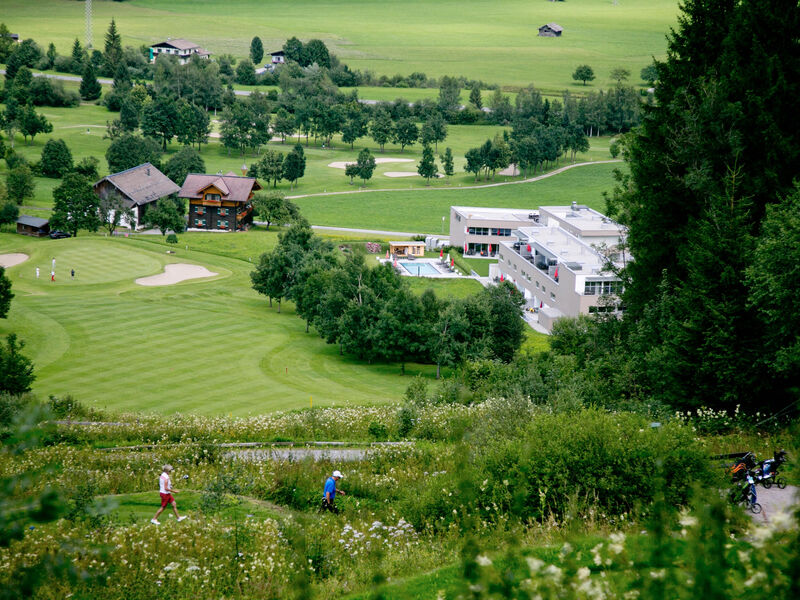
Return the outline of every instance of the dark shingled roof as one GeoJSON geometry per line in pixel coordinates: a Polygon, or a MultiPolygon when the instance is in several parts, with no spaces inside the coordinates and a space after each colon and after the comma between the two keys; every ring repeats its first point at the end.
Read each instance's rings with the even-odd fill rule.
{"type": "Polygon", "coordinates": [[[144,205],[180,191],[180,187],[150,163],[146,163],[127,170],[107,176],[95,183],[95,188],[103,181],[109,181],[123,196],[137,205],[144,205]]]}
{"type": "Polygon", "coordinates": [[[539,28],[542,29],[545,27],[549,27],[548,28],[555,32],[562,32],[563,28],[559,25],[555,23],[549,23],[545,26],[539,28]]]}
{"type": "Polygon", "coordinates": [[[246,202],[251,192],[262,189],[255,178],[230,175],[202,174],[192,174],[188,175],[178,195],[180,198],[197,199],[202,197],[203,191],[212,185],[222,193],[222,199],[237,202],[246,202]]]}
{"type": "Polygon", "coordinates": [[[48,224],[49,220],[47,219],[25,215],[20,215],[16,222],[20,224],[38,228],[42,227],[48,224]]]}

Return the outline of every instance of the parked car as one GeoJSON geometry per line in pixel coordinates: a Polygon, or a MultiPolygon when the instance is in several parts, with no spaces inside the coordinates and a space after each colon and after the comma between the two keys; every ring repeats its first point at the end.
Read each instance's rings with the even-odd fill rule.
{"type": "Polygon", "coordinates": [[[58,230],[52,230],[49,235],[51,239],[60,239],[67,238],[71,237],[70,233],[58,230]]]}

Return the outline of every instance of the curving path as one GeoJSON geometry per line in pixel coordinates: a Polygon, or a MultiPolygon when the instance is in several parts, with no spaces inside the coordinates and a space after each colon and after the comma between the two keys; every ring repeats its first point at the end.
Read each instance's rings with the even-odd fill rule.
{"type": "Polygon", "coordinates": [[[521,180],[508,182],[501,182],[479,185],[452,187],[428,188],[430,187],[410,188],[363,189],[359,190],[350,190],[286,196],[287,199],[330,196],[376,192],[449,191],[455,191],[473,189],[480,189],[536,182],[556,175],[573,168],[601,164],[617,163],[624,162],[620,159],[614,159],[612,160],[593,161],[578,163],[573,163],[538,176],[521,180]]]}

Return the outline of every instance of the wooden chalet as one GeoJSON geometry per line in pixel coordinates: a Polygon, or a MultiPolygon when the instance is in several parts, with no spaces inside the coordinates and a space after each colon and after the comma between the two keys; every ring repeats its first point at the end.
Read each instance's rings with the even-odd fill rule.
{"type": "Polygon", "coordinates": [[[252,223],[253,219],[252,199],[255,191],[262,189],[255,178],[238,176],[231,172],[225,175],[193,174],[188,175],[178,195],[179,198],[189,199],[188,227],[197,229],[234,231],[247,229],[252,223]]]}
{"type": "Polygon", "coordinates": [[[49,235],[50,231],[49,220],[42,218],[23,215],[16,220],[18,234],[26,235],[36,237],[43,237],[49,235]]]}
{"type": "Polygon", "coordinates": [[[285,63],[285,52],[282,50],[274,52],[270,53],[271,59],[271,64],[276,65],[285,63]]]}
{"type": "Polygon", "coordinates": [[[540,27],[538,35],[544,37],[559,37],[562,35],[563,29],[562,27],[555,23],[550,23],[540,27]]]}
{"type": "Polygon", "coordinates": [[[105,198],[114,193],[118,194],[125,206],[132,209],[134,217],[132,224],[123,219],[119,225],[136,229],[141,225],[145,213],[148,207],[160,199],[177,193],[181,188],[150,163],[145,163],[136,167],[117,173],[109,175],[94,184],[94,191],[100,198],[105,198]]]}
{"type": "Polygon", "coordinates": [[[153,63],[161,55],[172,55],[177,57],[180,64],[186,64],[194,54],[203,59],[210,59],[211,53],[193,42],[183,39],[168,39],[167,41],[155,44],[149,47],[150,55],[150,62],[153,63]]]}

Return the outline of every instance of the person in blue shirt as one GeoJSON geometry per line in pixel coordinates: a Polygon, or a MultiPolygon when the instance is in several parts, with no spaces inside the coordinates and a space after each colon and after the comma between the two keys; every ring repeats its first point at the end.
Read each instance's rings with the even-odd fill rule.
{"type": "Polygon", "coordinates": [[[329,478],[325,482],[322,501],[321,511],[327,510],[336,514],[340,513],[335,504],[336,493],[337,494],[345,495],[345,491],[337,489],[336,484],[342,477],[341,471],[335,470],[329,478]]]}

